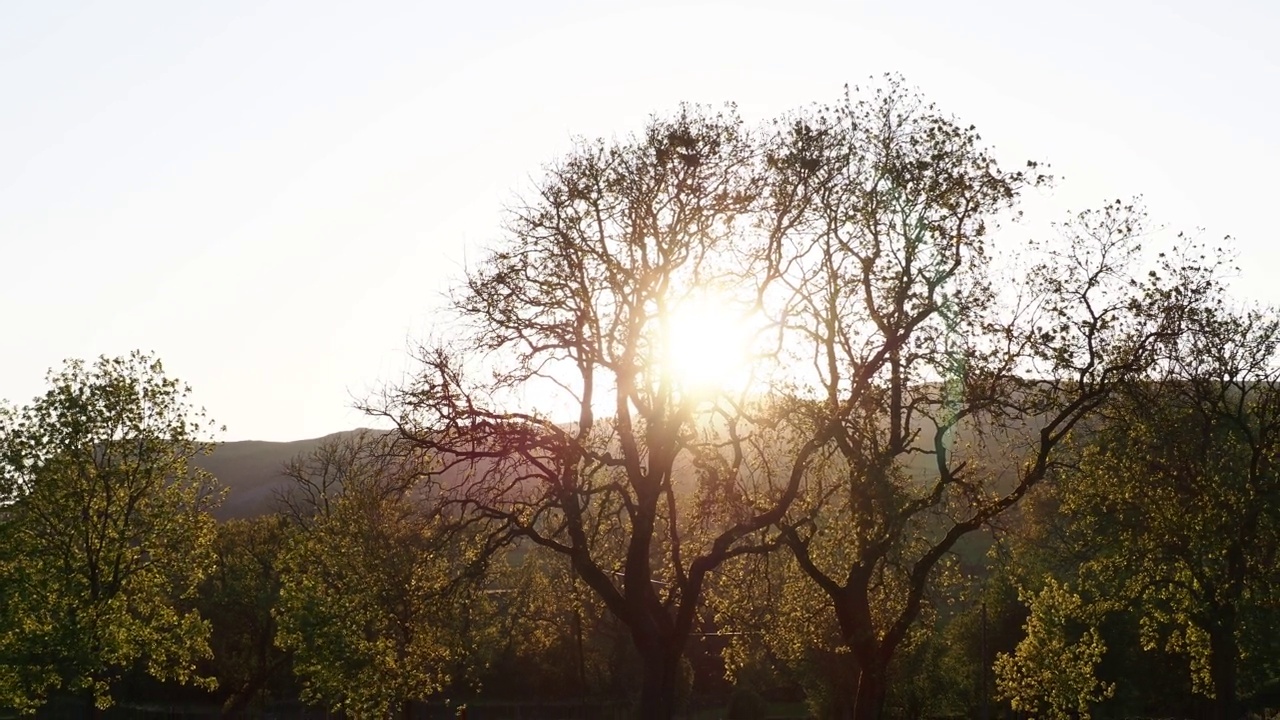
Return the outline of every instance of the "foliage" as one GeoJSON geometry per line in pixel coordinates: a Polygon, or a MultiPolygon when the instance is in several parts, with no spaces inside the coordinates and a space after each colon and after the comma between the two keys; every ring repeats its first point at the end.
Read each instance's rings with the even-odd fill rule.
{"type": "MultiPolygon", "coordinates": [[[[739,557],[722,568],[708,600],[718,628],[727,633],[728,642],[723,654],[727,673],[738,685],[762,686],[795,684],[803,688],[806,704],[814,717],[841,717],[852,711],[857,687],[858,663],[843,641],[827,595],[800,570],[793,558],[783,552],[739,557]]],[[[923,637],[913,636],[909,644],[916,650],[923,637]]]]}
{"type": "Polygon", "coordinates": [[[275,611],[278,645],[293,653],[295,671],[303,683],[303,699],[359,716],[383,716],[409,701],[426,697],[445,688],[469,640],[468,628],[471,618],[487,610],[483,595],[470,593],[453,579],[468,560],[465,541],[449,546],[438,541],[435,521],[415,483],[419,470],[413,462],[389,455],[385,438],[368,434],[328,441],[309,458],[300,459],[288,469],[302,491],[290,507],[303,510],[280,558],[281,591],[275,611]],[[317,493],[315,489],[336,476],[342,483],[317,493]]]}
{"type": "Polygon", "coordinates": [[[536,547],[518,547],[504,559],[496,559],[489,569],[487,583],[496,611],[496,626],[491,633],[499,638],[491,652],[477,648],[491,658],[479,677],[484,694],[493,697],[537,697],[543,701],[611,695],[625,697],[629,692],[628,682],[638,669],[625,630],[611,617],[586,586],[576,578],[565,557],[536,547]]]}
{"type": "Polygon", "coordinates": [[[197,660],[208,656],[208,625],[192,607],[198,585],[213,567],[214,522],[208,511],[218,499],[211,477],[190,465],[193,457],[208,450],[202,414],[187,405],[188,387],[165,375],[158,359],[136,352],[124,358],[102,358],[91,366],[74,359],[49,377],[50,390],[20,409],[0,408],[0,605],[0,704],[33,711],[55,690],[88,693],[100,708],[112,704],[111,686],[136,667],[159,679],[210,685],[196,670],[197,660]]]}
{"type": "MultiPolygon", "coordinates": [[[[718,627],[730,638],[724,655],[727,672],[739,683],[755,687],[802,686],[809,711],[813,717],[842,717],[853,711],[859,673],[856,659],[845,645],[827,595],[799,569],[793,558],[781,553],[739,558],[723,567],[708,599],[718,627]]],[[[964,613],[968,583],[952,563],[944,562],[917,624],[893,659],[889,672],[888,702],[912,716],[960,714],[977,706],[976,684],[979,644],[976,606],[964,613]]]]}
{"type": "Polygon", "coordinates": [[[1025,625],[1026,635],[1013,654],[998,654],[995,664],[997,696],[1008,700],[1015,711],[1024,711],[1049,720],[1089,719],[1091,705],[1110,697],[1116,686],[1097,680],[1095,670],[1106,649],[1097,628],[1088,625],[1088,608],[1083,600],[1064,585],[1050,578],[1035,595],[1019,593],[1022,600],[1030,606],[1031,614],[1025,625]],[[1079,625],[1086,625],[1083,631],[1076,629],[1079,625]]]}
{"type": "Polygon", "coordinates": [[[1243,652],[1242,639],[1264,646],[1275,641],[1275,555],[1280,544],[1280,485],[1276,473],[1280,436],[1280,389],[1277,385],[1277,323],[1267,312],[1228,310],[1222,298],[1209,298],[1199,314],[1188,320],[1188,331],[1169,338],[1162,348],[1161,372],[1150,382],[1131,385],[1113,401],[1089,437],[1081,440],[1078,466],[1064,475],[1059,494],[1063,511],[1072,522],[1064,539],[1068,550],[1082,557],[1080,581],[1139,614],[1144,648],[1176,653],[1185,657],[1193,690],[1215,699],[1216,716],[1235,717],[1237,697],[1266,676],[1266,670],[1243,652]]]}
{"type": "Polygon", "coordinates": [[[279,561],[286,535],[285,519],[278,515],[266,515],[249,519],[232,520],[219,525],[214,546],[217,557],[216,569],[206,579],[200,593],[199,606],[202,615],[209,620],[212,630],[212,668],[220,689],[228,692],[223,712],[239,712],[265,691],[285,692],[289,655],[275,645],[276,624],[272,611],[278,600],[280,590],[279,561]]]}

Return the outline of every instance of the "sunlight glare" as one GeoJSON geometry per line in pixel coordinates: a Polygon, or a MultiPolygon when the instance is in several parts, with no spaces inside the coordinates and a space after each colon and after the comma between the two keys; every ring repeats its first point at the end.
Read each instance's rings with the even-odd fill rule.
{"type": "Polygon", "coordinates": [[[668,322],[665,359],[671,378],[683,392],[697,392],[728,391],[740,389],[750,376],[750,347],[751,333],[745,317],[726,300],[703,293],[682,304],[672,312],[668,322]]]}

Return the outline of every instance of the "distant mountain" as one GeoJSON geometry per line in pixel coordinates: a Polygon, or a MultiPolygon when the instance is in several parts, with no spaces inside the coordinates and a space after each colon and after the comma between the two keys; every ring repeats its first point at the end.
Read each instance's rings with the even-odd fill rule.
{"type": "Polygon", "coordinates": [[[195,464],[211,473],[228,492],[221,506],[212,513],[219,520],[251,517],[274,512],[276,493],[286,487],[288,481],[282,471],[286,463],[299,456],[310,453],[326,440],[359,432],[352,430],[312,439],[286,442],[245,441],[220,443],[209,456],[196,458],[195,464]]]}
{"type": "MultiPolygon", "coordinates": [[[[291,460],[311,453],[327,440],[365,432],[380,431],[353,429],[317,438],[286,442],[243,441],[218,444],[210,456],[197,458],[195,464],[211,473],[228,492],[222,505],[212,513],[219,520],[253,517],[277,511],[277,494],[286,488],[290,481],[283,473],[284,466],[291,460]]],[[[980,467],[996,475],[995,490],[1007,493],[1016,481],[1017,467],[1024,456],[1026,446],[1035,440],[1041,419],[1021,424],[1015,422],[1011,428],[991,431],[991,446],[979,448],[971,446],[977,439],[971,430],[959,430],[953,444],[963,459],[972,461],[971,471],[980,467]]],[[[904,457],[908,474],[923,483],[931,483],[937,478],[933,456],[917,453],[904,457]]],[[[683,491],[692,491],[695,481],[690,467],[677,467],[677,482],[683,491]]],[[[920,443],[931,447],[932,431],[918,416],[911,429],[921,433],[920,443]]]]}

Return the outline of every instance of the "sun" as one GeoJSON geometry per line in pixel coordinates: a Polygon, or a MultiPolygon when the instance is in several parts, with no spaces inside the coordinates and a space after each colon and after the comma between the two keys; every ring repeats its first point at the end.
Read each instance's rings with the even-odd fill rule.
{"type": "Polygon", "coordinates": [[[666,319],[665,341],[663,345],[663,365],[668,378],[685,394],[740,390],[749,380],[751,373],[751,325],[749,316],[725,298],[709,292],[699,292],[673,308],[666,319]]]}

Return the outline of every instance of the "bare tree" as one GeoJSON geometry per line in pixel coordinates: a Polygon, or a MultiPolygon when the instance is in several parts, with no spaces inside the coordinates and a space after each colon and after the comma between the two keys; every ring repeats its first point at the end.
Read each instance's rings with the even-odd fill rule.
{"type": "Polygon", "coordinates": [[[306,527],[331,513],[333,504],[347,489],[374,502],[388,501],[413,492],[420,476],[421,467],[417,458],[393,452],[393,439],[388,433],[362,429],[351,434],[326,438],[311,452],[290,459],[283,468],[283,473],[290,483],[275,492],[275,503],[279,513],[290,519],[296,526],[306,527]]]}
{"type": "Polygon", "coordinates": [[[778,519],[795,496],[807,458],[821,441],[800,449],[764,483],[746,480],[752,454],[750,381],[730,392],[691,386],[669,366],[671,326],[696,297],[711,288],[744,313],[761,305],[775,279],[764,260],[790,236],[808,196],[814,168],[773,171],[786,158],[770,157],[731,110],[718,115],[687,107],[674,117],[653,119],[640,136],[614,142],[581,142],[568,157],[549,168],[532,201],[513,211],[508,241],[471,274],[451,300],[459,322],[455,337],[421,350],[421,374],[365,409],[393,420],[403,440],[435,457],[438,493],[451,517],[490,527],[490,547],[521,537],[568,557],[576,573],[629,630],[643,665],[640,716],[669,718],[675,710],[678,663],[689,638],[708,573],[731,556],[766,549],[746,539],[778,519]],[[521,403],[539,389],[572,410],[567,422],[521,403]],[[694,487],[680,491],[683,477],[694,487]]]}
{"type": "Polygon", "coordinates": [[[784,118],[758,133],[748,133],[732,110],[717,115],[688,107],[672,118],[655,118],[640,136],[613,142],[583,142],[547,171],[532,200],[513,210],[507,237],[451,296],[454,324],[420,352],[421,372],[364,408],[394,422],[401,442],[432,457],[442,511],[462,524],[484,527],[490,549],[521,537],[568,557],[576,573],[628,629],[644,665],[640,705],[643,718],[673,714],[678,665],[711,572],[731,558],[787,544],[837,605],[846,639],[861,663],[862,716],[879,713],[885,690],[884,666],[916,616],[929,572],[958,539],[1017,501],[1047,470],[1050,450],[1143,355],[1143,339],[1164,327],[1149,307],[1164,287],[1128,288],[1117,273],[1132,250],[1119,209],[1103,219],[1122,225],[1063,256],[1075,269],[1045,268],[1017,283],[1025,292],[1009,304],[988,275],[987,229],[1013,207],[1021,190],[1045,180],[1035,165],[1006,171],[981,147],[976,132],[944,116],[893,80],[871,97],[784,118]],[[722,297],[728,323],[738,316],[760,318],[751,344],[755,373],[747,379],[705,387],[682,378],[671,360],[680,317],[708,291],[722,297]],[[994,496],[987,475],[951,447],[954,433],[1020,413],[1047,419],[1011,490],[994,496]],[[808,551],[832,490],[829,469],[841,465],[854,553],[837,576],[808,551]],[[905,580],[901,610],[886,626],[869,614],[871,587],[890,562],[902,566],[905,580]],[[908,492],[901,461],[914,456],[930,457],[934,482],[908,492]],[[908,561],[901,551],[918,532],[920,555],[908,561]],[[1137,295],[1094,300],[1117,285],[1137,295]]]}
{"type": "Polygon", "coordinates": [[[1214,282],[1213,268],[1167,267],[1173,275],[1133,276],[1143,224],[1139,209],[1117,203],[1063,225],[1060,238],[1029,256],[1042,258],[1017,277],[994,277],[988,235],[994,218],[1011,208],[1021,188],[1045,181],[1032,162],[1021,172],[1004,171],[980,144],[980,137],[893,82],[885,89],[802,119],[810,135],[822,137],[823,194],[809,207],[811,241],[787,261],[783,280],[791,284],[783,346],[794,352],[800,412],[791,415],[803,438],[821,445],[823,462],[805,476],[801,497],[776,527],[802,569],[828,596],[859,675],[849,713],[860,719],[880,717],[888,688],[890,662],[919,617],[934,571],[962,537],[979,529],[1019,501],[1055,464],[1055,450],[1079,423],[1093,414],[1118,385],[1142,376],[1160,339],[1177,332],[1189,306],[1214,282]]]}

